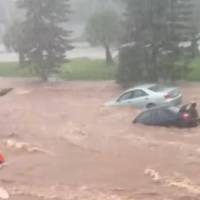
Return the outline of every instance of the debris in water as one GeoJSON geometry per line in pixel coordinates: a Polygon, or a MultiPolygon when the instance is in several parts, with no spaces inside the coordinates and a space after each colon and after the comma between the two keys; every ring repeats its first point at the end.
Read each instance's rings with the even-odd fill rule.
{"type": "Polygon", "coordinates": [[[19,150],[23,150],[30,153],[35,153],[37,152],[46,154],[50,156],[57,156],[54,153],[38,147],[34,146],[30,145],[32,144],[22,142],[18,142],[14,140],[9,140],[11,139],[7,140],[6,139],[5,144],[6,148],[10,149],[19,150]]]}
{"type": "Polygon", "coordinates": [[[1,90],[0,91],[0,96],[4,96],[11,92],[13,89],[14,88],[6,88],[1,90]]]}
{"type": "Polygon", "coordinates": [[[147,175],[151,177],[154,182],[160,182],[161,180],[161,175],[160,177],[159,173],[152,169],[146,169],[145,171],[145,175],[147,175]]]}
{"type": "Polygon", "coordinates": [[[9,199],[10,198],[9,194],[4,188],[0,187],[0,199],[9,199]]]}
{"type": "Polygon", "coordinates": [[[152,178],[153,181],[156,182],[162,183],[164,185],[168,187],[175,187],[181,189],[183,189],[192,194],[199,195],[200,193],[200,186],[194,184],[190,179],[183,177],[165,177],[161,177],[159,173],[152,169],[146,169],[144,173],[152,178]]]}

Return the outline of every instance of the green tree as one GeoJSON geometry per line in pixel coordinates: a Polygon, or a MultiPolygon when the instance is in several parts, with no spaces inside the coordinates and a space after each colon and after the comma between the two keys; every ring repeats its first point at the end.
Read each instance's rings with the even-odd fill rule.
{"type": "MultiPolygon", "coordinates": [[[[126,22],[127,32],[126,36],[127,40],[123,40],[131,44],[133,41],[142,48],[143,48],[145,53],[141,55],[142,57],[137,65],[130,65],[130,68],[137,67],[143,69],[147,72],[141,73],[141,80],[145,80],[156,81],[160,78],[165,79],[171,79],[182,78],[183,71],[186,71],[187,58],[189,59],[192,53],[191,48],[185,49],[180,47],[180,44],[185,41],[191,41],[191,45],[194,32],[194,27],[191,26],[192,22],[193,6],[192,0],[124,0],[127,6],[126,17],[126,22]],[[178,65],[179,70],[177,70],[176,62],[181,59],[184,58],[183,66],[178,65]]],[[[120,65],[119,69],[123,71],[123,65],[120,65]]],[[[134,80],[135,75],[132,76],[134,80]]],[[[131,57],[134,57],[133,53],[131,57]]],[[[130,77],[130,74],[126,75],[130,77]]]]}
{"type": "Polygon", "coordinates": [[[99,45],[103,46],[105,50],[106,58],[107,63],[113,63],[113,60],[110,48],[119,41],[120,34],[121,32],[120,19],[118,15],[114,11],[110,10],[103,10],[99,12],[95,12],[90,18],[86,27],[86,32],[87,40],[93,45],[99,45]]]}
{"type": "Polygon", "coordinates": [[[21,66],[23,66],[24,60],[24,53],[23,46],[24,48],[23,41],[23,26],[21,22],[19,21],[15,21],[10,25],[8,26],[5,33],[3,37],[3,42],[5,46],[6,46],[9,51],[13,51],[18,52],[19,58],[20,67],[21,66]]]}
{"type": "Polygon", "coordinates": [[[30,64],[30,65],[41,78],[43,80],[47,80],[49,75],[52,73],[56,73],[59,71],[59,67],[64,63],[65,59],[65,55],[67,50],[72,49],[68,39],[70,32],[64,28],[64,24],[68,21],[69,13],[69,0],[61,0],[57,1],[53,0],[18,0],[17,4],[19,8],[23,10],[25,14],[24,19],[20,27],[22,28],[23,36],[17,43],[17,48],[14,48],[19,52],[19,47],[22,49],[23,57],[26,62],[30,64]]]}

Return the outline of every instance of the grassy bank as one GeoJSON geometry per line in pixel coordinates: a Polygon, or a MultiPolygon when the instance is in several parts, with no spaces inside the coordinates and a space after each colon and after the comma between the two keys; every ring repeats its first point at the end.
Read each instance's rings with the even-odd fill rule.
{"type": "MultiPolygon", "coordinates": [[[[115,78],[116,66],[114,65],[107,65],[105,61],[100,59],[99,59],[78,58],[80,59],[74,59],[69,62],[67,62],[62,66],[61,70],[60,77],[65,80],[114,80],[115,78]]],[[[30,73],[30,71],[26,68],[20,68],[17,63],[12,62],[2,63],[4,62],[0,63],[0,77],[33,77],[34,75],[30,73]]],[[[195,59],[191,62],[190,66],[191,72],[188,74],[187,79],[189,81],[200,81],[200,57],[195,59]]]]}
{"type": "MultiPolygon", "coordinates": [[[[81,59],[77,59],[71,60],[71,61],[64,64],[61,69],[60,77],[64,79],[65,80],[113,80],[115,77],[115,73],[116,67],[113,65],[107,65],[104,60],[96,59],[92,60],[87,58],[79,58],[81,59]]],[[[31,74],[27,68],[20,68],[17,63],[12,62],[2,63],[4,62],[0,63],[0,77],[31,77],[35,74],[31,74]]]]}
{"type": "Polygon", "coordinates": [[[0,77],[27,77],[31,76],[30,72],[26,69],[20,68],[17,63],[13,62],[1,62],[0,65],[0,77]]]}
{"type": "Polygon", "coordinates": [[[85,58],[81,58],[83,59],[76,59],[71,61],[63,66],[62,69],[61,77],[66,80],[111,80],[115,79],[115,75],[116,67],[113,65],[107,65],[105,61],[97,59],[93,60],[85,58]]]}
{"type": "Polygon", "coordinates": [[[188,75],[187,79],[190,81],[200,81],[200,57],[196,58],[191,62],[190,67],[191,71],[188,75]]]}

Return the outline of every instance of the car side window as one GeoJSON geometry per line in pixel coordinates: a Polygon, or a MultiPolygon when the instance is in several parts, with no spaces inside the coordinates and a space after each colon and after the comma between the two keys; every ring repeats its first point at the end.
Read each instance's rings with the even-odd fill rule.
{"type": "Polygon", "coordinates": [[[117,101],[119,102],[127,100],[141,97],[148,96],[148,94],[142,90],[133,90],[135,91],[130,91],[122,95],[117,101]]]}
{"type": "Polygon", "coordinates": [[[137,90],[133,91],[133,98],[137,98],[141,97],[148,96],[148,94],[142,90],[137,90]]]}
{"type": "Polygon", "coordinates": [[[120,97],[119,96],[118,102],[130,99],[134,98],[133,97],[133,92],[131,91],[129,92],[128,92],[124,94],[120,97]]]}

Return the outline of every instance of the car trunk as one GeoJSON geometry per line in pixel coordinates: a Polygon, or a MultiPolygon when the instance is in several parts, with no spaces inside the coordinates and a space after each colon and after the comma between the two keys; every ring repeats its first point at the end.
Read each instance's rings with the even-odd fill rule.
{"type": "Polygon", "coordinates": [[[181,93],[179,89],[175,88],[166,88],[166,89],[162,91],[162,92],[166,94],[168,98],[174,98],[178,97],[181,93]]]}

